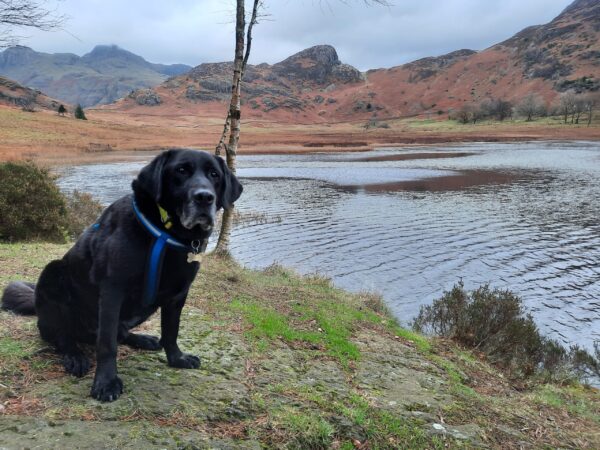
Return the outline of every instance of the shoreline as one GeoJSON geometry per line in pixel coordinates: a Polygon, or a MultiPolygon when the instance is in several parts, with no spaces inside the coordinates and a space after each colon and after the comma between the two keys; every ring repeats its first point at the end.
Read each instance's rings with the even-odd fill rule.
{"type": "MultiPolygon", "coordinates": [[[[393,149],[410,151],[436,148],[446,144],[448,148],[456,148],[468,144],[505,143],[530,143],[534,142],[543,143],[597,143],[600,149],[600,139],[546,139],[542,138],[504,139],[493,139],[484,140],[444,141],[433,143],[378,143],[363,147],[310,147],[280,146],[276,148],[260,149],[256,146],[240,149],[237,156],[270,155],[298,155],[348,153],[365,154],[378,150],[393,149]]],[[[165,150],[179,147],[164,147],[159,148],[128,150],[116,150],[93,153],[83,152],[66,156],[30,158],[32,160],[51,167],[68,167],[80,165],[116,163],[146,160],[165,150]]],[[[400,155],[389,157],[366,156],[358,161],[404,161],[420,159],[436,159],[448,157],[460,157],[472,155],[468,152],[457,154],[448,152],[437,154],[433,153],[400,155]]],[[[199,147],[183,147],[201,151],[214,152],[212,149],[199,147]]]]}

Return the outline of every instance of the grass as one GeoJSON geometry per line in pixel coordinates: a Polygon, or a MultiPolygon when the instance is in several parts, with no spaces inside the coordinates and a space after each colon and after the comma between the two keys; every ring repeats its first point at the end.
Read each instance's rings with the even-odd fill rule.
{"type": "MultiPolygon", "coordinates": [[[[100,160],[121,160],[139,156],[139,150],[157,151],[169,147],[189,147],[211,149],[220,136],[225,111],[196,109],[158,112],[150,108],[146,113],[86,109],[87,122],[60,116],[51,112],[28,113],[14,108],[0,106],[0,127],[3,131],[3,138],[0,144],[0,160],[15,159],[35,159],[51,164],[69,165],[77,161],[96,162],[100,160]],[[101,154],[86,153],[89,148],[97,144],[111,147],[114,151],[101,154]]],[[[309,148],[304,147],[305,142],[323,144],[319,151],[345,151],[344,147],[332,147],[329,143],[353,144],[366,141],[368,148],[385,144],[420,143],[462,142],[486,140],[577,139],[600,139],[600,128],[597,122],[591,126],[563,126],[555,120],[542,120],[530,123],[512,122],[463,125],[448,120],[403,118],[389,120],[391,129],[364,130],[365,119],[350,123],[321,124],[277,123],[261,119],[244,120],[244,135],[241,152],[306,153],[309,148]]]]}
{"type": "MultiPolygon", "coordinates": [[[[126,385],[126,394],[116,403],[99,405],[88,398],[91,374],[78,381],[64,375],[55,354],[44,351],[46,345],[38,338],[35,320],[0,312],[0,410],[4,409],[3,421],[18,417],[25,424],[28,417],[56,421],[73,421],[83,427],[82,436],[108,421],[127,427],[135,423],[147,423],[159,441],[171,433],[201,433],[232,445],[239,440],[256,440],[263,448],[389,448],[424,449],[473,447],[477,441],[493,448],[515,448],[524,443],[533,447],[599,448],[599,437],[594,434],[600,415],[600,396],[596,390],[575,386],[546,385],[514,388],[507,379],[473,353],[442,340],[430,339],[398,326],[375,295],[352,294],[333,287],[330,281],[318,276],[302,277],[277,265],[261,271],[247,270],[229,259],[209,257],[193,285],[184,312],[179,342],[183,349],[201,355],[204,362],[200,371],[182,372],[164,366],[164,355],[119,348],[119,369],[126,385]],[[448,427],[475,426],[473,441],[457,439],[450,432],[438,435],[431,432],[434,422],[448,427]]],[[[25,244],[0,244],[0,290],[12,279],[35,280],[45,263],[64,254],[69,245],[29,243],[25,244]]],[[[144,332],[159,333],[159,319],[155,316],[143,326],[144,332]]],[[[151,439],[142,433],[134,439],[151,439]]]]}

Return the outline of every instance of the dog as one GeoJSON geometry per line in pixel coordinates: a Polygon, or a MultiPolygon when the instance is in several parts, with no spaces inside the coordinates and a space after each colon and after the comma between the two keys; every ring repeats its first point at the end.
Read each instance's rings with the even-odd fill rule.
{"type": "Polygon", "coordinates": [[[80,378],[90,370],[90,361],[80,348],[81,343],[96,345],[97,365],[90,395],[103,402],[116,400],[123,393],[123,384],[117,373],[116,355],[118,343],[145,350],[164,350],[170,367],[193,369],[201,366],[198,356],[182,353],[177,343],[181,312],[191,285],[200,267],[198,256],[213,229],[217,210],[230,208],[241,195],[243,187],[221,158],[200,151],[172,149],[160,154],[141,170],[132,184],[133,193],[118,200],[105,209],[95,224],[88,227],[62,259],[52,261],[44,268],[36,285],[23,282],[11,282],[3,293],[2,308],[20,314],[37,314],[39,331],[42,339],[53,345],[62,360],[66,372],[80,378]],[[129,332],[148,318],[160,308],[161,315],[161,338],[129,332]]]}

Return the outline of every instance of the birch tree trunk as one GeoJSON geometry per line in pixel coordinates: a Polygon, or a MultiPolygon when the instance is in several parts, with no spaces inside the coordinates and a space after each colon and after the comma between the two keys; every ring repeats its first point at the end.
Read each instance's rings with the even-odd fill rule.
{"type": "MultiPolygon", "coordinates": [[[[244,0],[236,0],[236,39],[234,63],[233,67],[232,92],[229,108],[220,140],[215,150],[215,155],[220,155],[222,149],[225,149],[226,162],[230,170],[236,174],[236,159],[240,133],[241,115],[241,83],[244,71],[250,54],[252,35],[252,29],[257,19],[257,13],[262,0],[254,0],[251,19],[246,31],[245,8],[244,0]],[[227,134],[230,135],[226,144],[227,134]]],[[[233,205],[223,212],[221,228],[215,252],[219,254],[227,254],[228,252],[234,209],[233,205]]]]}
{"type": "MultiPolygon", "coordinates": [[[[228,112],[221,137],[215,149],[215,154],[220,155],[222,150],[225,150],[227,165],[234,174],[236,173],[236,159],[240,133],[241,113],[241,84],[244,72],[249,58],[251,47],[253,26],[257,23],[258,11],[263,5],[263,0],[253,0],[251,19],[246,30],[245,9],[245,0],[236,0],[236,40],[232,86],[232,93],[228,112]],[[230,137],[226,143],[228,133],[230,137]]],[[[220,234],[215,251],[218,254],[227,254],[228,252],[234,209],[233,204],[230,209],[223,211],[220,234]]],[[[365,4],[373,3],[387,5],[387,0],[363,0],[365,4]]]]}

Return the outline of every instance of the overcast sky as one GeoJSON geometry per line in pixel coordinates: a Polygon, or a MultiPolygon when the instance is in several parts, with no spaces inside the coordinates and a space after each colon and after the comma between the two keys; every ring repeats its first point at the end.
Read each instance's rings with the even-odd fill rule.
{"type": "MultiPolygon", "coordinates": [[[[462,48],[480,50],[506,39],[527,26],[549,22],[573,0],[393,0],[390,7],[365,6],[361,0],[266,0],[268,17],[255,28],[251,63],[275,63],[300,50],[318,44],[331,44],[336,48],[341,60],[362,70],[399,65],[422,57],[439,55],[462,48]]],[[[140,0],[63,0],[56,2],[56,11],[69,16],[63,31],[52,32],[22,31],[30,37],[21,40],[21,44],[46,52],[69,52],[81,55],[88,52],[97,44],[114,44],[140,55],[152,62],[198,64],[232,59],[234,41],[233,34],[234,0],[178,0],[174,1],[140,0]]]]}

